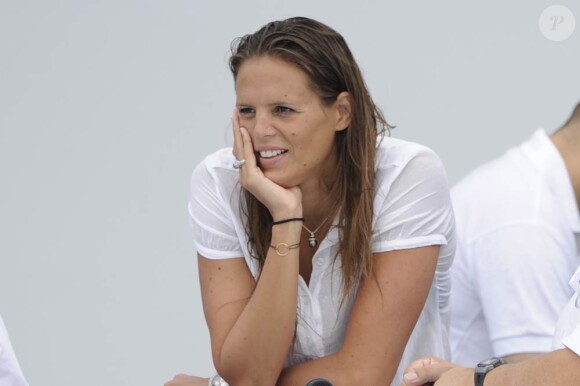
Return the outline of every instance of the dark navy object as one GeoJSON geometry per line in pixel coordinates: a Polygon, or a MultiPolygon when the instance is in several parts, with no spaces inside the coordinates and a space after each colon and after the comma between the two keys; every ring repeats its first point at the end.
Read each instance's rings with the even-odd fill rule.
{"type": "Polygon", "coordinates": [[[306,386],[333,386],[332,383],[325,379],[319,378],[315,378],[317,379],[313,379],[306,384],[306,386]]]}

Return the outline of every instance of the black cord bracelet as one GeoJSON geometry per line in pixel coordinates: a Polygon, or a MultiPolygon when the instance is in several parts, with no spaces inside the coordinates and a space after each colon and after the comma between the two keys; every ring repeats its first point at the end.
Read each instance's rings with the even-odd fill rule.
{"type": "Polygon", "coordinates": [[[281,224],[294,221],[299,221],[304,222],[304,218],[289,218],[287,219],[280,220],[278,221],[274,221],[272,224],[272,226],[281,224]]]}

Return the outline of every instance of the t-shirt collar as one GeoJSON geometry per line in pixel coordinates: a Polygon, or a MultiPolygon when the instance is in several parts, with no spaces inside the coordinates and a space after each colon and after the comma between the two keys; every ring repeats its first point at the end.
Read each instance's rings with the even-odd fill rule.
{"type": "Polygon", "coordinates": [[[544,129],[537,129],[530,139],[522,145],[523,150],[536,167],[540,170],[546,171],[545,175],[546,181],[551,188],[556,198],[562,206],[571,229],[574,233],[580,233],[580,212],[571,180],[563,159],[561,155],[547,134],[544,129]]]}

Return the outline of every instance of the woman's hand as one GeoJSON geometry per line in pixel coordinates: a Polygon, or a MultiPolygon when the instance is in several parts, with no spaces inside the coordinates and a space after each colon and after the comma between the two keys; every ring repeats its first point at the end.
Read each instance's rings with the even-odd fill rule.
{"type": "Polygon", "coordinates": [[[402,386],[416,386],[425,385],[446,386],[468,386],[473,385],[474,379],[474,374],[472,369],[465,368],[445,360],[435,357],[424,357],[413,362],[406,368],[402,386]]]}
{"type": "Polygon", "coordinates": [[[178,374],[171,380],[165,383],[164,382],[164,386],[207,386],[210,378],[204,378],[182,374],[178,374]]]}
{"type": "Polygon", "coordinates": [[[239,169],[240,176],[239,180],[241,185],[251,193],[261,202],[267,207],[274,220],[280,220],[285,218],[302,216],[301,192],[299,187],[292,187],[287,189],[275,183],[266,177],[258,166],[251,137],[246,129],[240,127],[238,110],[234,110],[232,121],[234,138],[233,153],[236,159],[241,160],[245,160],[245,164],[239,169]]]}

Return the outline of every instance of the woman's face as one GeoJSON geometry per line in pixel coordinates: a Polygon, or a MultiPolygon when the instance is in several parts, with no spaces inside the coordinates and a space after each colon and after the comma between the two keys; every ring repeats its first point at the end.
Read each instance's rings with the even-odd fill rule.
{"type": "MultiPolygon", "coordinates": [[[[280,185],[286,187],[311,185],[317,187],[321,178],[332,178],[332,172],[335,166],[334,138],[337,131],[345,129],[349,122],[344,119],[345,110],[340,101],[344,98],[349,99],[343,92],[331,106],[324,106],[319,97],[309,86],[308,76],[295,65],[275,57],[263,56],[245,60],[239,69],[236,81],[236,105],[239,112],[240,126],[247,129],[252,139],[257,161],[265,176],[280,185]]],[[[347,113],[350,117],[350,106],[347,113]]]]}

